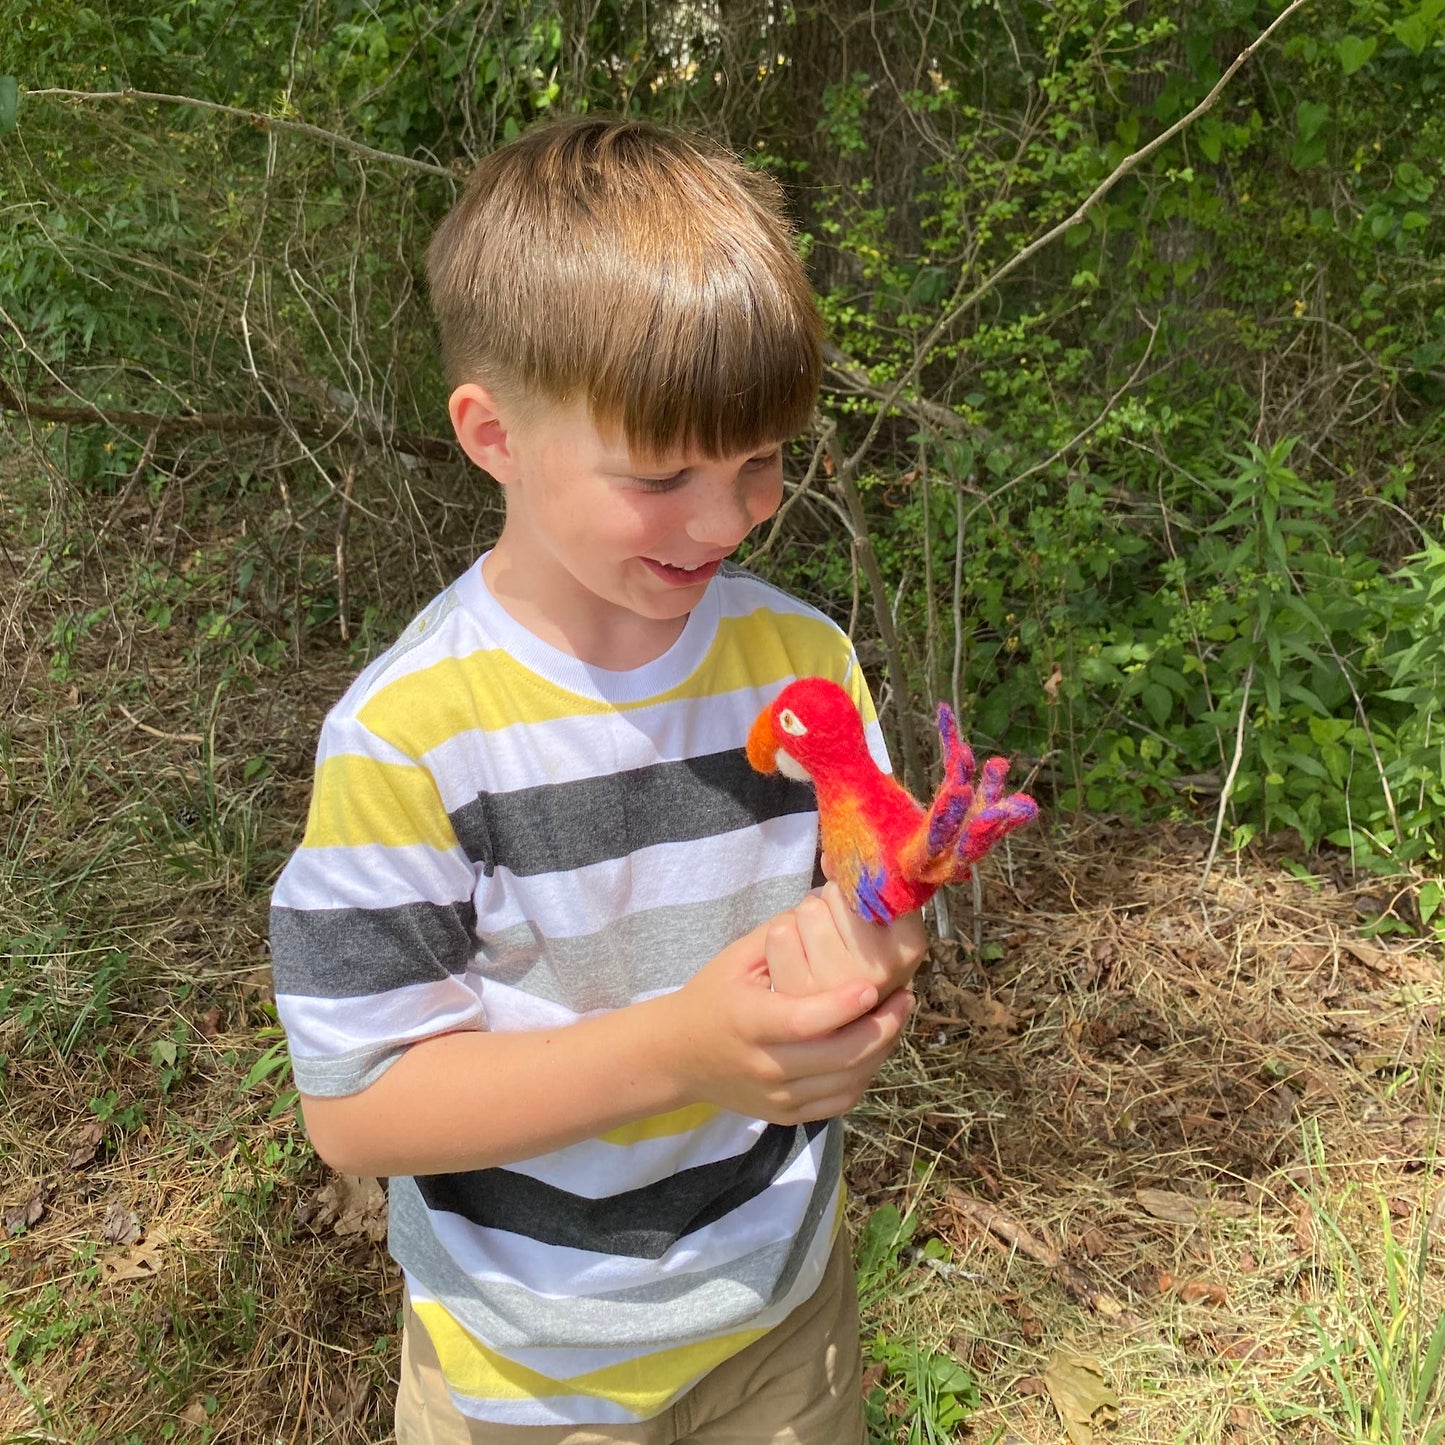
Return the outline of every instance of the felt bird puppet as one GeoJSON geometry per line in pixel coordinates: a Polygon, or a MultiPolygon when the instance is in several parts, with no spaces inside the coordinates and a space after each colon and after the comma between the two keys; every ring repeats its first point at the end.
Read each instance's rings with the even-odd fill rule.
{"type": "Polygon", "coordinates": [[[752,725],[746,749],[750,764],[761,773],[779,772],[815,785],[822,846],[844,897],[859,917],[884,924],[922,906],[941,885],[966,880],[977,862],[1006,834],[1037,817],[1037,804],[1025,794],[1003,792],[1009,761],[995,756],[976,773],[973,753],[960,737],[952,709],[941,703],[936,714],[944,761],[944,777],[927,809],[874,762],[866,744],[862,719],[845,689],[827,679],[807,676],[788,685],[752,725]]]}

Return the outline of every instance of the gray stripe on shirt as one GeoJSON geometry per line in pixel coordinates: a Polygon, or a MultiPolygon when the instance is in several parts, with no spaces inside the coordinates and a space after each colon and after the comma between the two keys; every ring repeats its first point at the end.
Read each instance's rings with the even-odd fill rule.
{"type": "Polygon", "coordinates": [[[809,784],[754,771],[741,748],[577,780],[481,794],[447,814],[466,856],[489,875],[499,866],[520,877],[568,871],[627,856],[639,850],[667,843],[694,841],[740,830],[779,816],[813,811],[817,805],[809,784]]]}
{"type": "Polygon", "coordinates": [[[273,975],[276,993],[328,998],[349,998],[381,993],[415,984],[435,982],[465,972],[476,949],[474,901],[445,904],[420,902],[375,909],[296,909],[273,905],[270,916],[273,975]]]}
{"type": "Polygon", "coordinates": [[[485,978],[517,988],[580,1014],[623,1006],[646,994],[682,986],[711,958],[720,940],[734,940],[777,914],[800,903],[813,881],[810,873],[795,873],[758,881],[724,898],[657,908],[625,915],[601,931],[573,937],[549,938],[532,922],[520,923],[483,937],[476,965],[485,978]]]}

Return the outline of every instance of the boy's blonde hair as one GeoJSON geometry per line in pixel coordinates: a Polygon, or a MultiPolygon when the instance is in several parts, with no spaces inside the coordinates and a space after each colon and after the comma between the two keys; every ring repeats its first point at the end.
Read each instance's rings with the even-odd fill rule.
{"type": "Polygon", "coordinates": [[[635,455],[658,458],[682,448],[722,457],[797,434],[809,424],[820,377],[821,322],[810,285],[794,249],[776,183],[705,142],[640,122],[581,117],[545,123],[480,161],[433,238],[426,257],[430,293],[450,384],[479,381],[524,416],[542,403],[587,402],[594,424],[621,435],[635,455]]]}

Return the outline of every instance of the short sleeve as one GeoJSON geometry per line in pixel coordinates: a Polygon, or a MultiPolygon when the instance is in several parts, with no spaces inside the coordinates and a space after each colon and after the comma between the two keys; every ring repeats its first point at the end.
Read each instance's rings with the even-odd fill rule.
{"type": "Polygon", "coordinates": [[[461,848],[431,772],[346,715],[333,715],[324,726],[304,840],[280,875],[271,900],[271,951],[278,1012],[287,1034],[296,1085],[303,1094],[337,1097],[367,1088],[412,1044],[429,1036],[484,1027],[481,1003],[466,974],[475,952],[475,867],[461,848]]]}

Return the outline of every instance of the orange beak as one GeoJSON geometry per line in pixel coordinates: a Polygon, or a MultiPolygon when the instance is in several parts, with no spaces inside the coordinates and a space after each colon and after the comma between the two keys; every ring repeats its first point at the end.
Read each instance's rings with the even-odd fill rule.
{"type": "Polygon", "coordinates": [[[761,712],[751,728],[746,746],[746,752],[749,762],[756,771],[766,774],[776,771],[776,757],[779,745],[772,719],[772,711],[770,707],[761,712]]]}

